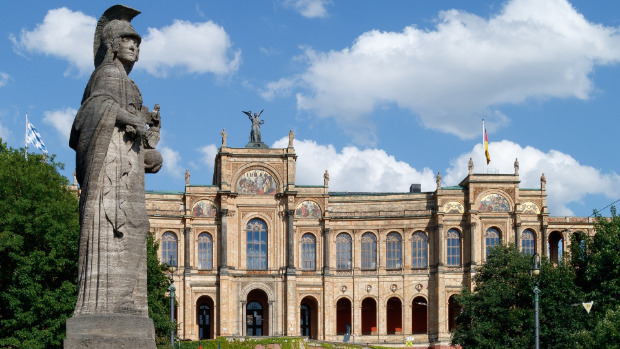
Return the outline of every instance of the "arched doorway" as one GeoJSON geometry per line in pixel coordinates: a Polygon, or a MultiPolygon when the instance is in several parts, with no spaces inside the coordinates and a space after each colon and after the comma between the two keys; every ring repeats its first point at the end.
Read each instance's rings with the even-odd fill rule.
{"type": "Polygon", "coordinates": [[[461,308],[456,299],[455,295],[451,295],[448,301],[448,331],[452,331],[456,329],[456,322],[455,320],[457,316],[460,312],[461,308]]]}
{"type": "Polygon", "coordinates": [[[393,297],[388,300],[386,307],[386,318],[387,334],[398,334],[402,333],[402,303],[400,299],[396,297],[393,297]]]}
{"type": "Polygon", "coordinates": [[[197,305],[197,317],[198,331],[199,339],[210,339],[214,338],[213,333],[214,327],[212,322],[213,316],[214,304],[211,298],[206,296],[198,298],[197,305]]]}
{"type": "Polygon", "coordinates": [[[427,301],[424,297],[418,296],[413,299],[412,306],[412,333],[415,334],[427,333],[428,329],[428,305],[427,301]]]}
{"type": "Polygon", "coordinates": [[[246,336],[264,336],[268,335],[268,325],[269,327],[268,318],[269,314],[268,303],[268,298],[264,291],[256,289],[248,293],[246,309],[246,336]]]}
{"type": "Polygon", "coordinates": [[[556,264],[561,261],[563,252],[563,237],[562,233],[558,231],[553,231],[549,236],[548,244],[549,252],[549,259],[556,264]]]}
{"type": "Polygon", "coordinates": [[[341,298],[337,303],[336,308],[337,308],[336,313],[337,318],[336,325],[336,329],[337,335],[343,335],[347,333],[351,334],[351,325],[352,327],[351,318],[352,320],[351,313],[351,303],[349,299],[345,298],[341,298]]]}
{"type": "Polygon", "coordinates": [[[308,337],[311,339],[318,339],[318,304],[316,300],[312,297],[309,296],[302,299],[300,307],[300,332],[302,336],[308,337]]]}
{"type": "Polygon", "coordinates": [[[376,302],[373,298],[367,297],[362,302],[361,316],[362,324],[362,335],[371,335],[376,334],[377,328],[377,323],[376,319],[377,309],[376,302]]]}

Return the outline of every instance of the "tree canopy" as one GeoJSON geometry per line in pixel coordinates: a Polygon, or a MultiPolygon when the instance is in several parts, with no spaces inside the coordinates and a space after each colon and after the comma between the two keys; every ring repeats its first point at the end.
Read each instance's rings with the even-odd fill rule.
{"type": "MultiPolygon", "coordinates": [[[[456,319],[457,328],[453,334],[452,343],[467,348],[525,348],[532,347],[534,342],[534,285],[529,273],[531,256],[522,254],[514,245],[509,246],[499,245],[492,250],[485,263],[476,272],[474,279],[476,285],[473,293],[466,286],[456,300],[464,307],[456,319]]],[[[540,342],[551,348],[574,347],[574,337],[581,325],[585,311],[573,305],[581,303],[582,293],[574,287],[575,272],[569,265],[563,264],[556,266],[543,258],[539,280],[540,296],[539,308],[540,320],[540,342]]]]}
{"type": "Polygon", "coordinates": [[[55,162],[53,157],[44,160],[41,155],[31,154],[25,160],[23,152],[0,144],[0,263],[2,270],[0,274],[0,347],[37,348],[61,348],[64,336],[66,319],[71,316],[77,296],[77,275],[79,220],[77,195],[67,190],[68,180],[57,172],[63,165],[55,162]]]}

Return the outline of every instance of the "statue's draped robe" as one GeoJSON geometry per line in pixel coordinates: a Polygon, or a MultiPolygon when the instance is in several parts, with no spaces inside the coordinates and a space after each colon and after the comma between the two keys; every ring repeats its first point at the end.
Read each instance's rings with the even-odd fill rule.
{"type": "Polygon", "coordinates": [[[250,142],[253,143],[261,143],[260,122],[259,118],[255,116],[251,118],[252,122],[252,126],[250,136],[250,142]]]}
{"type": "Polygon", "coordinates": [[[81,188],[80,209],[79,273],[78,277],[79,289],[75,315],[109,313],[122,313],[148,316],[146,284],[146,238],[150,228],[145,204],[144,176],[145,170],[144,159],[145,151],[141,145],[141,138],[116,120],[121,113],[139,115],[142,107],[142,98],[137,87],[122,68],[112,63],[104,63],[94,71],[85,90],[82,105],[75,118],[70,137],[70,145],[76,152],[77,178],[81,188]]]}

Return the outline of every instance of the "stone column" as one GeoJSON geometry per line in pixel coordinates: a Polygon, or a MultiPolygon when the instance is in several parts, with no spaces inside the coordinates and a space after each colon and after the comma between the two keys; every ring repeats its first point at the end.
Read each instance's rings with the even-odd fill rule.
{"type": "Polygon", "coordinates": [[[191,268],[191,262],[190,258],[191,254],[190,253],[191,249],[190,245],[191,241],[191,235],[192,230],[190,227],[186,227],[185,229],[184,227],[184,269],[185,273],[189,273],[191,268]]]}
{"type": "Polygon", "coordinates": [[[541,242],[542,244],[541,249],[539,254],[542,256],[547,256],[547,233],[548,227],[543,225],[541,235],[541,242]]]}
{"type": "Polygon", "coordinates": [[[521,250],[521,223],[516,223],[515,226],[515,245],[518,250],[521,250]]]}
{"type": "Polygon", "coordinates": [[[473,270],[473,267],[477,264],[475,259],[476,245],[476,238],[475,240],[476,234],[476,227],[477,223],[475,222],[471,222],[470,225],[470,263],[473,270]]]}
{"type": "Polygon", "coordinates": [[[323,274],[325,275],[329,275],[330,271],[329,260],[329,253],[330,237],[329,239],[330,232],[330,228],[324,228],[323,231],[323,274]]]}
{"type": "Polygon", "coordinates": [[[295,270],[294,235],[294,218],[295,210],[286,210],[287,220],[287,263],[287,275],[295,274],[295,270]]]}
{"type": "Polygon", "coordinates": [[[220,245],[220,249],[219,253],[220,257],[220,274],[228,274],[227,253],[227,221],[228,209],[221,209],[220,212],[221,218],[220,245]]]}
{"type": "Polygon", "coordinates": [[[243,300],[241,302],[241,307],[240,311],[241,315],[241,319],[240,323],[241,325],[241,329],[238,329],[237,333],[241,333],[242,337],[247,335],[246,331],[247,329],[247,312],[246,314],[247,308],[247,301],[243,300]]]}
{"type": "Polygon", "coordinates": [[[444,263],[443,261],[444,259],[444,248],[445,242],[443,236],[443,224],[438,224],[437,227],[437,262],[438,267],[441,266],[443,267],[444,263]]]}

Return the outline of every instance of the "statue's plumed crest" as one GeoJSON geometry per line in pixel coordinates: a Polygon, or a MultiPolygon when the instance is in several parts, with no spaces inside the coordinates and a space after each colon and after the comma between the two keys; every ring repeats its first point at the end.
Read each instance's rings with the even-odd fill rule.
{"type": "Polygon", "coordinates": [[[133,33],[128,33],[140,38],[140,37],[129,24],[134,17],[142,12],[124,5],[114,5],[106,10],[99,20],[95,31],[93,53],[94,51],[94,64],[96,69],[103,61],[106,55],[107,48],[103,44],[104,29],[107,24],[114,20],[122,21],[126,22],[133,33]]]}

